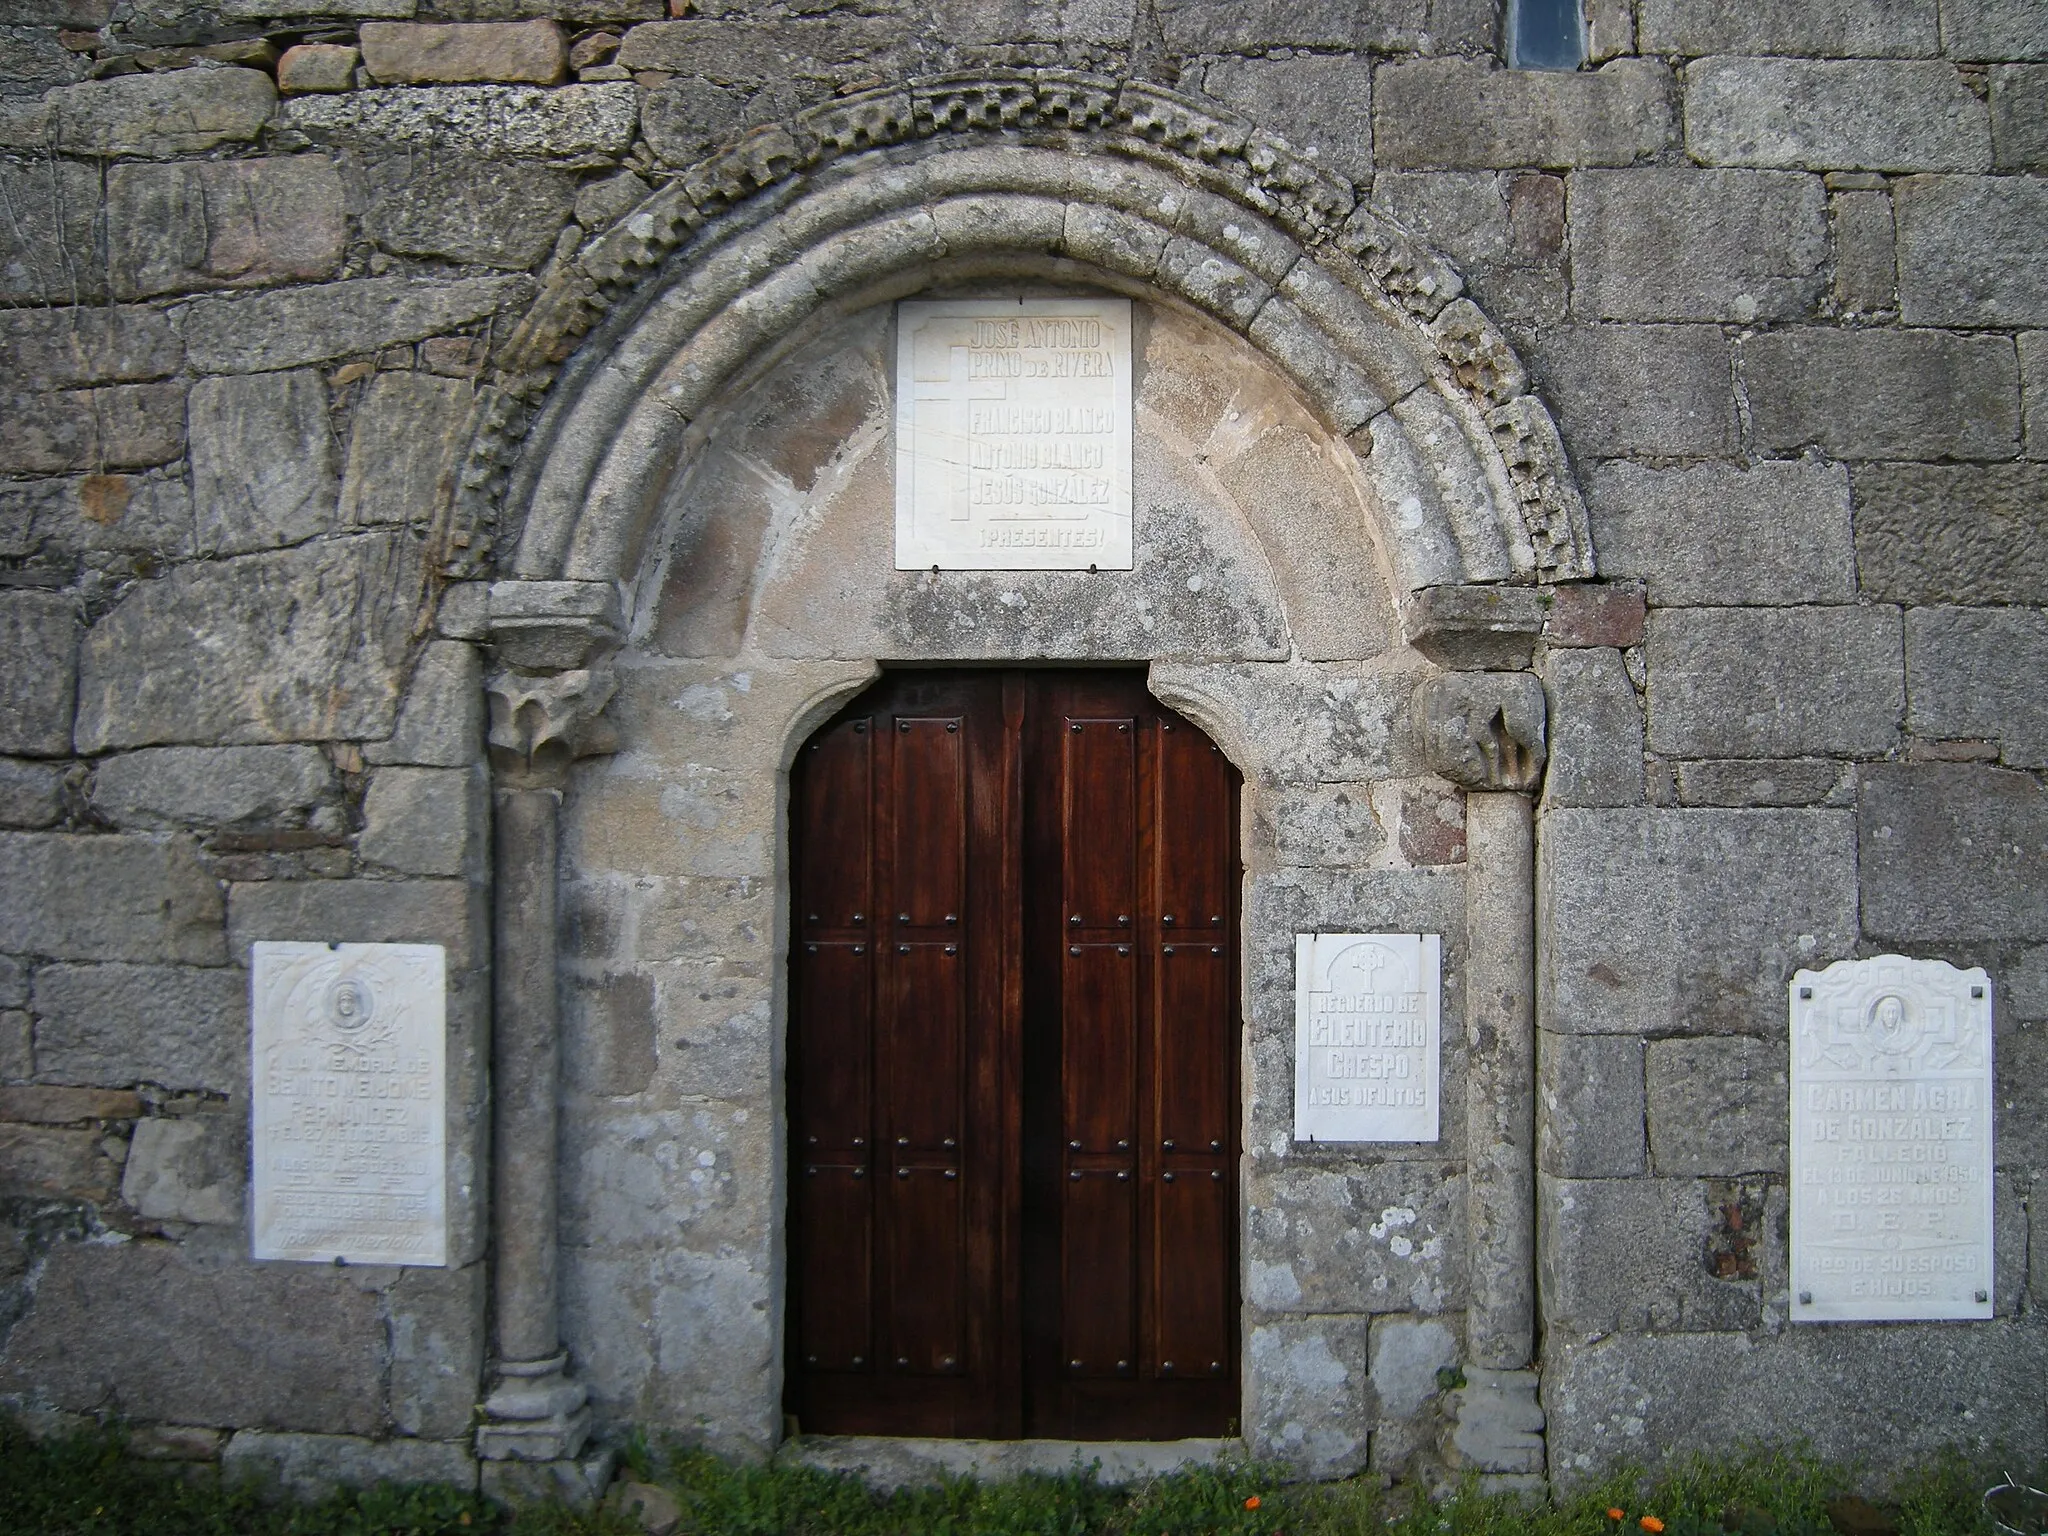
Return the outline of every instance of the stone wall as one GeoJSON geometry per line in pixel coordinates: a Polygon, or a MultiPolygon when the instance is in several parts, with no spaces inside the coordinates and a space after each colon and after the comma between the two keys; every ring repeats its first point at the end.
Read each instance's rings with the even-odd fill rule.
{"type": "MultiPolygon", "coordinates": [[[[1883,1460],[1953,1438],[2040,1450],[2048,1284],[2048,706],[2034,680],[2048,654],[2048,14],[2030,0],[1597,1],[1581,73],[1503,72],[1488,0],[802,6],[464,0],[414,18],[414,0],[24,0],[0,30],[0,999],[0,1392],[27,1407],[199,1428],[177,1443],[240,1465],[470,1475],[464,1440],[483,1376],[488,982],[480,580],[494,573],[490,530],[448,515],[484,376],[566,252],[743,132],[872,84],[943,70],[1055,65],[1180,87],[1278,132],[1347,190],[1437,246],[1526,360],[1577,465],[1604,583],[1557,589],[1539,665],[1552,701],[1553,758],[1539,821],[1541,1353],[1552,1472],[1759,1434],[1883,1460]],[[1891,949],[1988,967],[1998,991],[1999,1320],[1984,1325],[1786,1328],[1784,985],[1794,968],[1891,949]],[[450,1270],[323,1270],[245,1260],[248,939],[426,939],[450,946],[450,1270]]],[[[813,358],[870,359],[840,407],[757,396],[771,428],[734,426],[678,497],[640,586],[617,716],[627,751],[578,775],[565,824],[564,1328],[602,1412],[757,1448],[775,1438],[776,770],[818,708],[883,658],[1049,654],[1143,660],[1248,770],[1250,1048],[1247,1375],[1274,1385],[1260,1443],[1329,1469],[1424,1448],[1441,1364],[1459,1350],[1455,1128],[1430,1190],[1409,1191],[1420,1164],[1323,1167],[1277,1146],[1285,978],[1271,935],[1310,922],[1463,929],[1459,799],[1416,765],[1404,703],[1424,664],[1402,644],[1371,497],[1276,504],[1256,536],[1215,509],[1317,482],[1327,422],[1242,445],[1178,504],[1164,570],[1240,568],[1200,616],[1145,590],[1010,606],[1000,594],[845,582],[822,556],[767,587],[687,541],[746,521],[745,475],[761,465],[800,489],[874,412],[872,331],[813,358]],[[1289,516],[1360,519],[1351,593],[1261,584],[1252,550],[1311,539],[1289,516]],[[1438,1223],[1432,1264],[1389,1212],[1438,1223]]],[[[1219,431],[1194,383],[1154,401],[1157,485],[1219,431]]],[[[1154,333],[1203,376],[1265,377],[1248,347],[1179,318],[1154,333]]]]}

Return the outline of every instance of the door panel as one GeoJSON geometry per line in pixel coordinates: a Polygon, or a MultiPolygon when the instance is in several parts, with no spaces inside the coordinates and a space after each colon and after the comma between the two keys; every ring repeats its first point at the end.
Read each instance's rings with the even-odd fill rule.
{"type": "Polygon", "coordinates": [[[1203,733],[1149,697],[1138,671],[893,672],[817,733],[792,770],[793,915],[790,1101],[792,1183],[789,1406],[807,1432],[1151,1438],[1230,1433],[1237,1411],[1237,778],[1203,733]]]}

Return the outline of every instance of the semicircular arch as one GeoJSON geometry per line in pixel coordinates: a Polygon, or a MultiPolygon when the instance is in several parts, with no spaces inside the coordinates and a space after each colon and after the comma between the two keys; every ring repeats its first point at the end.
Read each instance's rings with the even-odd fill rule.
{"type": "Polygon", "coordinates": [[[1449,264],[1323,169],[1228,110],[1149,84],[1044,69],[916,81],[830,102],[716,151],[550,265],[540,297],[496,358],[478,397],[467,454],[442,509],[447,542],[474,570],[496,543],[499,576],[631,584],[660,493],[715,420],[718,404],[822,321],[950,279],[1019,274],[1166,298],[1240,333],[1290,379],[1327,427],[1351,445],[1395,596],[1439,585],[1580,580],[1596,573],[1586,517],[1561,441],[1512,346],[1469,298],[1449,264]]]}

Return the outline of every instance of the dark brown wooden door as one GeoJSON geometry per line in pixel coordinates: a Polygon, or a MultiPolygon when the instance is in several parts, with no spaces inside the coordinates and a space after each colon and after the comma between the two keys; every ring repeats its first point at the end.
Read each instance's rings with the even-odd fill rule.
{"type": "Polygon", "coordinates": [[[1232,1432],[1237,1412],[1237,1167],[1236,773],[1199,729],[1150,698],[1137,671],[892,673],[811,738],[793,771],[792,1252],[788,1407],[806,1432],[1005,1437],[1164,1438],[1232,1432]]]}

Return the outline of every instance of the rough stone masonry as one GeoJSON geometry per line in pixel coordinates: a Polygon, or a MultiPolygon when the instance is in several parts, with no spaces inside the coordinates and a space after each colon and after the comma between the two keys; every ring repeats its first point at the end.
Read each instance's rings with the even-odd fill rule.
{"type": "Polygon", "coordinates": [[[1689,1448],[1791,1439],[1886,1469],[1943,1446],[2048,1451],[2048,345],[2048,10],[2034,0],[1587,0],[1587,61],[1574,73],[1507,69],[1494,0],[1089,0],[820,0],[11,0],[0,27],[0,1402],[45,1424],[117,1412],[166,1454],[307,1488],[386,1477],[579,1492],[590,1452],[638,1425],[761,1457],[780,1442],[786,765],[806,733],[888,662],[1135,661],[1244,771],[1243,1438],[1311,1473],[1568,1479],[1689,1448]],[[1888,951],[1986,968],[1995,986],[1997,1268],[1990,1322],[1792,1328],[1786,1285],[1787,982],[1795,970],[1888,951]],[[888,565],[891,301],[1030,288],[1137,299],[1136,562],[1124,573],[897,573],[888,565]],[[249,947],[254,940],[394,941],[447,947],[447,1267],[258,1264],[248,1257],[249,947]],[[1378,929],[1445,934],[1445,1104],[1440,1145],[1299,1149],[1287,1139],[1292,933],[1378,929]],[[1461,774],[1423,748],[1416,685],[1475,672],[1540,680],[1540,784],[1461,774]],[[525,1379],[545,1398],[531,1460],[475,1433],[478,1407],[525,1379]],[[1526,1071],[1497,1035],[1534,1016],[1526,1071]]]}

